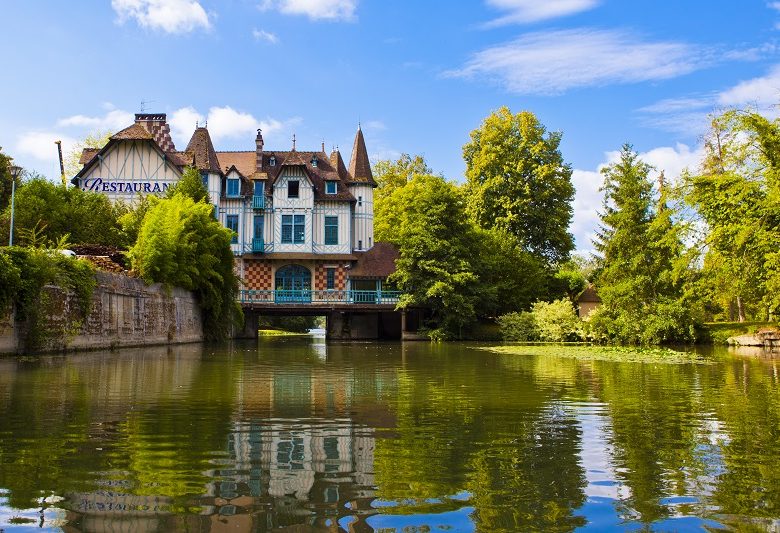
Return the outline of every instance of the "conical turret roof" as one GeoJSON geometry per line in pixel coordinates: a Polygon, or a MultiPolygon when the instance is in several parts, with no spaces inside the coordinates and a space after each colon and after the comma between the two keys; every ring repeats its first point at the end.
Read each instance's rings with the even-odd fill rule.
{"type": "Polygon", "coordinates": [[[364,138],[360,126],[358,128],[353,146],[349,169],[349,173],[351,177],[351,181],[361,183],[366,183],[376,187],[376,184],[373,178],[371,167],[364,138]]]}

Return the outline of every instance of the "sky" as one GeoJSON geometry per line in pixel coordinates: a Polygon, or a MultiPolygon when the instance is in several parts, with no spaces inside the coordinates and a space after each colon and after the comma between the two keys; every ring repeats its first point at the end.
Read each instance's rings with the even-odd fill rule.
{"type": "Polygon", "coordinates": [[[56,180],[59,174],[55,140],[61,140],[66,153],[90,132],[122,130],[142,111],[167,114],[177,148],[184,149],[197,122],[207,124],[217,150],[254,150],[255,129],[262,127],[266,149],[290,150],[294,133],[300,150],[338,147],[348,159],[358,123],[363,130],[371,159],[393,159],[404,153],[423,155],[430,167],[453,181],[463,182],[462,147],[488,114],[504,105],[514,112],[533,111],[548,130],[562,132],[561,152],[572,169],[576,192],[572,230],[578,250],[590,250],[601,203],[599,171],[627,141],[667,179],[674,179],[685,167],[695,168],[701,156],[701,138],[711,114],[732,106],[751,106],[774,118],[780,97],[780,2],[756,0],[391,0],[86,0],[77,2],[0,0],[4,22],[0,38],[3,67],[0,93],[0,147],[19,164],[56,180]]]}

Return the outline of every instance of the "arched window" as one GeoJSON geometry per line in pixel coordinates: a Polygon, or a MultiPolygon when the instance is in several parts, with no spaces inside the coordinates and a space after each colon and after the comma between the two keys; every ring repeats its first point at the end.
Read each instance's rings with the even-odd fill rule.
{"type": "Polygon", "coordinates": [[[277,302],[311,302],[311,272],[305,267],[300,265],[292,264],[280,268],[276,271],[275,280],[275,298],[277,302]]]}

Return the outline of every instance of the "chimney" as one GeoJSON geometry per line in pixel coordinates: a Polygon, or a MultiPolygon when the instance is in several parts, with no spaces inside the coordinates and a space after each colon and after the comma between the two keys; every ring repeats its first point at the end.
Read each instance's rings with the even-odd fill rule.
{"type": "Polygon", "coordinates": [[[167,122],[166,114],[145,114],[135,114],[135,123],[140,125],[153,135],[154,139],[164,152],[171,152],[176,150],[170,134],[170,128],[167,122]]]}
{"type": "Polygon", "coordinates": [[[256,172],[262,172],[263,168],[262,154],[264,145],[261,129],[257,129],[256,144],[256,172]]]}

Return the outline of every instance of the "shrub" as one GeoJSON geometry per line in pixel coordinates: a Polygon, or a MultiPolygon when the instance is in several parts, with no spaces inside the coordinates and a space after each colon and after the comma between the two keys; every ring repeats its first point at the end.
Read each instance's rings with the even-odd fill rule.
{"type": "Polygon", "coordinates": [[[539,332],[532,312],[515,312],[500,316],[497,320],[504,340],[513,341],[534,341],[539,340],[539,332]]]}
{"type": "Polygon", "coordinates": [[[577,317],[572,302],[566,298],[550,302],[536,302],[533,306],[532,312],[539,334],[540,340],[552,342],[569,342],[581,340],[583,335],[582,321],[577,317]]]}

